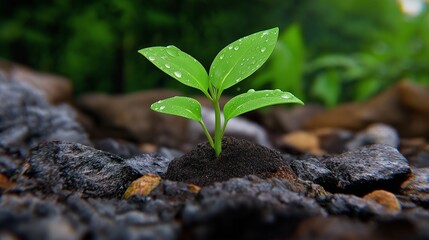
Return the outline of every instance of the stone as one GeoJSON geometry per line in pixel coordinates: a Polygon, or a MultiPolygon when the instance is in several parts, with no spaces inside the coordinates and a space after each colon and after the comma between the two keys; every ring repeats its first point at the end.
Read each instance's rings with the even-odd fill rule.
{"type": "Polygon", "coordinates": [[[179,149],[184,141],[186,143],[188,120],[180,117],[154,112],[150,108],[151,104],[162,99],[180,95],[178,91],[160,90],[154,90],[152,91],[145,91],[124,95],[111,96],[103,94],[87,94],[80,96],[77,100],[77,105],[80,110],[96,123],[88,126],[88,130],[92,137],[100,139],[105,138],[117,138],[139,143],[152,143],[161,146],[179,149]]]}
{"type": "Polygon", "coordinates": [[[123,140],[119,139],[107,138],[103,138],[105,139],[94,140],[94,148],[108,152],[114,154],[123,158],[130,158],[143,154],[143,152],[134,144],[130,142],[123,140]]]}
{"type": "Polygon", "coordinates": [[[384,145],[373,145],[353,151],[351,151],[338,155],[324,158],[320,161],[333,173],[336,182],[335,187],[321,182],[318,183],[323,186],[329,191],[335,192],[350,193],[358,195],[363,195],[377,189],[381,189],[393,191],[397,191],[402,183],[410,176],[411,170],[407,160],[395,148],[384,145]]]}
{"type": "Polygon", "coordinates": [[[355,131],[359,131],[374,123],[383,123],[394,127],[398,132],[401,137],[411,138],[418,137],[429,137],[429,125],[426,123],[429,122],[429,108],[424,103],[429,97],[429,89],[409,81],[400,81],[395,85],[364,103],[350,103],[342,104],[333,109],[320,113],[305,123],[304,129],[309,129],[307,130],[329,127],[341,128],[355,131]]]}
{"type": "Polygon", "coordinates": [[[261,121],[263,126],[270,132],[274,132],[278,134],[285,134],[297,131],[302,130],[307,121],[311,119],[315,116],[325,111],[324,107],[320,105],[308,103],[304,106],[295,106],[291,108],[286,108],[283,106],[274,106],[269,109],[266,113],[260,114],[262,119],[261,121]]]}
{"type": "Polygon", "coordinates": [[[75,113],[71,107],[65,104],[53,106],[48,103],[41,92],[33,87],[23,82],[9,81],[0,76],[0,145],[14,152],[20,152],[23,156],[27,156],[31,148],[35,147],[42,142],[58,140],[85,144],[90,145],[91,143],[86,133],[79,123],[75,121],[75,113]]]}
{"type": "Polygon", "coordinates": [[[329,169],[318,159],[311,157],[307,158],[293,160],[290,164],[293,170],[300,179],[309,181],[318,184],[322,185],[329,189],[333,189],[337,182],[336,178],[334,173],[329,169]]]}
{"type": "Polygon", "coordinates": [[[163,155],[154,153],[156,154],[142,154],[132,158],[126,159],[124,160],[127,165],[131,167],[135,170],[139,172],[140,175],[143,175],[151,173],[151,174],[155,174],[159,176],[164,177],[167,171],[169,163],[173,160],[171,158],[167,158],[163,155]]]}
{"type": "Polygon", "coordinates": [[[362,199],[371,200],[381,205],[388,211],[391,213],[397,213],[401,211],[401,206],[398,200],[394,194],[390,192],[383,190],[376,190],[372,192],[367,194],[362,199]]]}
{"type": "Polygon", "coordinates": [[[3,60],[0,60],[0,74],[2,73],[8,79],[14,81],[23,82],[31,85],[40,90],[49,102],[53,104],[57,104],[70,101],[72,97],[73,89],[72,85],[69,79],[62,76],[36,71],[24,66],[14,63],[3,60]]]}
{"type": "Polygon", "coordinates": [[[388,214],[389,212],[385,210],[383,206],[373,201],[368,200],[358,197],[354,195],[342,194],[335,194],[331,196],[321,197],[317,199],[319,204],[331,215],[344,215],[349,217],[363,220],[367,220],[373,218],[374,216],[388,214]]]}
{"type": "Polygon", "coordinates": [[[182,215],[184,227],[189,229],[188,236],[192,239],[284,239],[291,235],[298,224],[309,217],[323,215],[324,211],[320,207],[315,201],[290,191],[280,180],[276,179],[263,180],[255,176],[248,176],[244,178],[236,178],[220,183],[216,183],[210,186],[202,188],[199,194],[199,202],[194,204],[187,204],[184,209],[182,215]]]}
{"type": "Polygon", "coordinates": [[[429,208],[429,168],[416,168],[412,170],[412,176],[406,181],[402,183],[400,193],[406,196],[413,202],[420,206],[425,208],[429,208]]]}
{"type": "Polygon", "coordinates": [[[364,146],[375,144],[382,144],[390,146],[398,149],[399,143],[399,135],[395,129],[388,125],[380,123],[376,123],[369,126],[364,130],[356,134],[354,138],[347,142],[346,147],[349,150],[354,150],[364,146]]]}
{"type": "Polygon", "coordinates": [[[325,153],[320,147],[319,138],[314,133],[302,131],[296,131],[291,133],[287,134],[282,137],[282,142],[287,145],[293,148],[297,151],[301,153],[308,153],[319,156],[319,155],[323,155],[325,153]]]}
{"type": "Polygon", "coordinates": [[[160,184],[161,180],[162,179],[158,176],[153,174],[145,174],[145,175],[133,181],[127,189],[124,194],[124,198],[127,199],[135,195],[145,196],[149,195],[150,192],[160,184]]]}
{"type": "Polygon", "coordinates": [[[98,199],[91,198],[87,199],[81,198],[78,194],[73,194],[64,199],[52,197],[37,197],[32,194],[23,194],[19,195],[12,194],[8,195],[3,195],[0,199],[0,238],[5,239],[10,236],[14,238],[19,237],[25,239],[84,239],[88,238],[105,239],[129,239],[133,240],[142,239],[164,239],[168,240],[176,239],[179,234],[179,228],[170,218],[169,222],[161,221],[157,213],[143,212],[137,204],[129,201],[98,199]]]}
{"type": "Polygon", "coordinates": [[[413,138],[411,139],[401,139],[400,146],[400,151],[407,159],[410,163],[410,165],[416,168],[425,168],[429,167],[429,144],[425,139],[421,138],[413,138]]]}
{"type": "Polygon", "coordinates": [[[226,181],[231,178],[239,177],[243,177],[247,175],[256,175],[264,178],[275,177],[277,173],[282,177],[291,180],[295,179],[296,176],[287,164],[282,160],[282,156],[277,152],[271,149],[258,145],[252,143],[246,140],[229,137],[224,137],[222,143],[222,152],[220,156],[216,158],[214,150],[208,142],[200,144],[194,149],[183,156],[172,160],[164,177],[169,180],[190,183],[200,186],[207,186],[215,182],[226,181]]]}
{"type": "Polygon", "coordinates": [[[31,189],[40,190],[45,193],[51,193],[63,195],[68,191],[77,191],[88,197],[104,197],[108,198],[121,197],[130,183],[134,180],[141,176],[138,171],[129,166],[122,158],[87,146],[75,143],[50,142],[40,145],[34,149],[26,165],[23,169],[17,182],[17,190],[27,191],[31,189]]]}

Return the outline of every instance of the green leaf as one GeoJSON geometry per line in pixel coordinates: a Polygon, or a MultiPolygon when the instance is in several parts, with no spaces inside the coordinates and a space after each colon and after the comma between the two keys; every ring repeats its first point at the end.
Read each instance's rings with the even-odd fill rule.
{"type": "Polygon", "coordinates": [[[208,79],[208,75],[206,71],[202,65],[195,59],[191,56],[174,46],[168,46],[166,47],[155,47],[145,48],[138,51],[156,66],[163,71],[180,82],[186,85],[200,90],[207,95],[208,86],[209,84],[208,79]]]}
{"type": "Polygon", "coordinates": [[[278,35],[278,28],[274,28],[259,32],[253,34],[242,38],[232,43],[220,51],[213,61],[210,69],[209,80],[212,85],[221,92],[243,80],[260,68],[268,58],[272,52],[276,44],[278,35]]]}
{"type": "Polygon", "coordinates": [[[200,103],[196,100],[188,97],[175,96],[175,97],[164,99],[152,104],[151,109],[158,112],[168,114],[179,116],[190,119],[200,122],[202,114],[201,113],[201,107],[200,103]]]}
{"type": "Polygon", "coordinates": [[[250,111],[267,106],[279,104],[290,103],[294,103],[303,104],[303,102],[292,94],[288,92],[284,92],[278,89],[276,90],[264,90],[256,91],[252,89],[245,93],[241,94],[233,98],[225,104],[223,111],[224,111],[225,121],[250,111]]]}

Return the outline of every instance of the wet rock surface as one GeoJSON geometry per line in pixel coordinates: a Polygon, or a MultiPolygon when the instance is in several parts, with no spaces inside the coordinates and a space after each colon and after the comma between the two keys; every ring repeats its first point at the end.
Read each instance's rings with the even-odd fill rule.
{"type": "MultiPolygon", "coordinates": [[[[103,138],[97,135],[90,141],[85,131],[75,119],[75,111],[68,105],[51,105],[40,91],[25,83],[0,78],[0,239],[248,239],[429,239],[429,217],[428,204],[429,174],[426,155],[428,142],[424,139],[403,140],[399,122],[389,121],[382,132],[369,130],[369,123],[360,118],[358,125],[352,115],[344,115],[350,126],[359,126],[353,131],[337,128],[306,130],[305,134],[316,140],[312,150],[296,151],[288,145],[282,153],[242,140],[226,138],[223,162],[214,160],[213,151],[206,142],[187,154],[156,145],[152,154],[142,153],[141,144],[153,137],[134,130],[145,129],[150,133],[158,133],[157,127],[171,127],[163,130],[157,143],[181,142],[173,136],[187,128],[174,129],[176,121],[164,122],[155,117],[144,118],[148,122],[139,122],[143,128],[138,128],[139,111],[147,107],[138,104],[143,95],[105,100],[103,96],[96,105],[105,107],[89,115],[111,120],[103,138]],[[134,102],[135,110],[125,111],[128,101],[134,102]],[[401,153],[394,147],[398,141],[398,136],[401,153]],[[354,140],[358,143],[349,148],[348,143],[354,140]],[[116,109],[112,107],[117,99],[120,103],[116,109]],[[175,163],[179,159],[188,159],[180,164],[175,163]],[[196,175],[199,182],[190,181],[196,175]],[[389,126],[399,130],[397,135],[389,126]],[[124,196],[127,189],[131,193],[124,196]]],[[[404,104],[400,109],[393,112],[383,111],[391,121],[394,114],[401,114],[404,107],[416,112],[423,112],[427,110],[421,103],[426,89],[419,90],[406,85],[400,86],[364,106],[370,120],[381,120],[373,115],[383,107],[381,103],[404,104]],[[376,110],[367,111],[371,104],[376,110]],[[421,100],[415,102],[409,95],[421,100]]],[[[293,118],[302,119],[299,123],[284,123],[281,111],[276,113],[277,119],[270,131],[280,128],[277,137],[283,138],[284,131],[296,131],[321,112],[320,107],[311,110],[300,109],[293,118]]],[[[150,97],[159,99],[155,91],[150,97]]],[[[412,122],[414,131],[417,124],[417,120],[412,122]]],[[[93,124],[99,124],[94,117],[93,124]]]]}

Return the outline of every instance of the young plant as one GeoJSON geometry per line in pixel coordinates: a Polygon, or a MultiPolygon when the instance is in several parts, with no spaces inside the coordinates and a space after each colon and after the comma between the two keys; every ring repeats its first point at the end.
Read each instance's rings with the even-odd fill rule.
{"type": "Polygon", "coordinates": [[[267,106],[271,105],[287,103],[296,103],[303,104],[303,102],[290,93],[279,90],[264,90],[256,91],[252,89],[229,100],[225,105],[223,109],[224,117],[222,122],[219,100],[223,91],[233,86],[246,78],[255,72],[268,58],[272,52],[276,44],[278,36],[278,28],[273,28],[265,31],[258,32],[240,39],[230,44],[220,51],[213,61],[208,74],[202,65],[194,58],[174,46],[145,48],[138,51],[156,66],[169,75],[185,85],[201,90],[208,99],[212,102],[215,113],[215,124],[214,137],[211,136],[202,120],[201,105],[197,100],[187,97],[182,97],[178,96],[158,101],[151,105],[151,109],[158,112],[175,115],[194,120],[200,124],[210,144],[214,150],[217,158],[222,150],[221,143],[228,121],[233,118],[250,111],[267,106]]]}

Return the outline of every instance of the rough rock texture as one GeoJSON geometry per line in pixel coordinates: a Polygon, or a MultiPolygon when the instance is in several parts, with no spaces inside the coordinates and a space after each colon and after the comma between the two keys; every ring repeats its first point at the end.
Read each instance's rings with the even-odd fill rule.
{"type": "Polygon", "coordinates": [[[337,181],[333,172],[325,166],[325,164],[318,159],[312,157],[308,157],[310,158],[296,159],[290,162],[291,167],[296,174],[301,179],[307,180],[318,184],[322,184],[327,187],[331,189],[336,185],[337,181]]]}
{"type": "Polygon", "coordinates": [[[383,215],[389,213],[383,206],[376,203],[376,202],[364,199],[353,195],[339,194],[335,194],[332,196],[318,198],[318,202],[329,212],[330,215],[345,215],[364,220],[367,220],[377,215],[383,215]]]}
{"type": "Polygon", "coordinates": [[[142,211],[138,204],[117,200],[91,199],[82,199],[76,194],[70,195],[64,199],[52,198],[40,198],[29,194],[22,196],[9,195],[3,196],[0,200],[0,239],[7,239],[108,239],[129,239],[133,240],[142,239],[157,239],[162,240],[177,239],[176,236],[180,233],[177,224],[171,221],[167,223],[162,220],[157,212],[142,211]]]}
{"type": "Polygon", "coordinates": [[[162,177],[164,177],[164,176],[167,171],[168,166],[172,159],[164,157],[162,154],[141,154],[141,155],[131,158],[125,160],[126,164],[130,166],[139,172],[139,174],[143,175],[149,173],[156,174],[162,177]]]}
{"type": "Polygon", "coordinates": [[[52,106],[47,102],[42,93],[37,90],[33,87],[25,83],[14,81],[9,81],[3,78],[0,73],[0,145],[13,151],[19,152],[26,157],[29,150],[42,142],[58,140],[81,143],[84,144],[91,144],[82,127],[74,120],[75,114],[73,110],[67,105],[52,106]]]}
{"type": "Polygon", "coordinates": [[[237,179],[231,179],[227,182],[217,183],[211,186],[204,188],[200,191],[198,204],[188,204],[184,209],[182,214],[184,226],[190,239],[262,239],[285,238],[292,235],[297,225],[302,220],[312,216],[320,216],[325,213],[314,200],[301,196],[296,193],[292,192],[279,180],[274,179],[270,180],[263,180],[254,176],[246,176],[248,177],[237,179]]]}
{"type": "Polygon", "coordinates": [[[94,149],[85,145],[56,142],[51,142],[41,145],[34,149],[18,180],[17,189],[23,190],[38,189],[46,193],[62,194],[64,190],[82,192],[85,196],[94,197],[121,197],[130,183],[140,176],[139,172],[126,164],[123,159],[114,155],[94,149]]]}
{"type": "Polygon", "coordinates": [[[394,148],[386,145],[371,145],[357,150],[346,152],[342,154],[317,158],[313,157],[301,157],[297,159],[289,159],[291,167],[298,177],[321,185],[328,191],[342,193],[352,193],[358,195],[363,195],[377,189],[382,189],[398,191],[400,184],[410,176],[411,170],[407,160],[394,148]]]}
{"type": "Polygon", "coordinates": [[[238,177],[242,177],[248,175],[256,175],[265,178],[274,176],[280,173],[284,178],[293,179],[296,177],[288,165],[285,164],[280,153],[265,147],[257,145],[245,140],[228,137],[224,137],[222,144],[222,154],[216,159],[214,151],[208,143],[204,143],[199,145],[193,150],[181,157],[173,160],[169,166],[165,177],[170,180],[187,182],[201,186],[205,186],[216,182],[225,181],[231,178],[238,177]]]}
{"type": "Polygon", "coordinates": [[[326,185],[319,183],[327,189],[334,192],[352,193],[358,195],[365,194],[378,189],[383,189],[390,190],[394,192],[398,190],[401,183],[409,177],[411,172],[408,162],[395,148],[383,145],[371,145],[357,150],[344,153],[340,155],[326,158],[321,161],[334,175],[336,180],[336,186],[326,185]]]}
{"type": "Polygon", "coordinates": [[[122,140],[118,140],[111,138],[103,138],[105,139],[94,140],[94,148],[108,152],[119,156],[123,158],[129,158],[143,154],[143,152],[134,144],[133,143],[122,140]]]}

